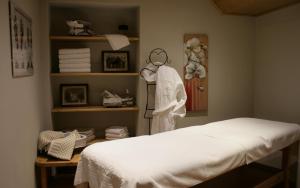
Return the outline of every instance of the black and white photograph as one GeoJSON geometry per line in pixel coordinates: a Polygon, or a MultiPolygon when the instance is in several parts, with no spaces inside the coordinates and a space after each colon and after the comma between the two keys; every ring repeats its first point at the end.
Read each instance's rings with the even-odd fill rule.
{"type": "Polygon", "coordinates": [[[61,95],[61,105],[64,106],[78,106],[87,105],[88,103],[88,84],[62,84],[60,85],[61,95]]]}
{"type": "Polygon", "coordinates": [[[33,74],[33,65],[32,58],[33,60],[32,47],[32,22],[30,17],[22,10],[18,7],[11,1],[9,1],[9,7],[10,33],[11,49],[11,53],[12,73],[13,77],[17,77],[32,76],[33,74]]]}
{"type": "Polygon", "coordinates": [[[127,72],[129,69],[129,52],[127,51],[102,51],[102,55],[103,69],[104,72],[127,72]]]}

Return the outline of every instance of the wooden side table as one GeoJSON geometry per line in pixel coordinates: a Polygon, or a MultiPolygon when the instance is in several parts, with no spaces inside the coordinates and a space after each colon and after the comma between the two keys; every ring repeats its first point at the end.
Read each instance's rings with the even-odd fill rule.
{"type": "MultiPolygon", "coordinates": [[[[80,153],[77,153],[72,156],[71,160],[61,160],[52,158],[45,156],[37,156],[36,161],[36,163],[35,161],[37,167],[40,168],[40,172],[41,172],[40,176],[41,188],[47,188],[48,186],[48,179],[47,168],[56,167],[64,167],[77,166],[78,163],[80,159],[80,153]]],[[[108,140],[102,139],[96,139],[92,141],[87,144],[90,145],[97,142],[103,142],[108,140]]]]}

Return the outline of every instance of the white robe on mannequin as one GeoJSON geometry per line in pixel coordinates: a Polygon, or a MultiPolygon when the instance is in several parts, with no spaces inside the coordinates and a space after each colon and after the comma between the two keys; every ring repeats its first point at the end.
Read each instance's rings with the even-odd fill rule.
{"type": "Polygon", "coordinates": [[[156,75],[156,82],[155,105],[155,109],[153,113],[153,117],[151,129],[151,134],[167,131],[174,130],[175,128],[175,117],[184,117],[186,113],[185,103],[187,99],[187,97],[183,83],[180,77],[175,69],[168,66],[163,65],[158,68],[156,75]]]}

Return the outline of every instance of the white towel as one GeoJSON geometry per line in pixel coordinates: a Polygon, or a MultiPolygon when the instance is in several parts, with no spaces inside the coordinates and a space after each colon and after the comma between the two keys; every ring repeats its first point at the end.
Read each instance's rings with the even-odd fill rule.
{"type": "Polygon", "coordinates": [[[61,60],[70,59],[79,59],[90,58],[90,53],[85,53],[83,54],[65,54],[59,55],[59,59],[61,60]]]}
{"type": "Polygon", "coordinates": [[[107,137],[104,139],[109,140],[114,140],[123,139],[121,138],[113,138],[107,137]]]}
{"type": "Polygon", "coordinates": [[[104,138],[107,140],[119,139],[128,138],[128,136],[122,137],[108,137],[108,136],[104,138]]]}
{"type": "Polygon", "coordinates": [[[109,34],[105,35],[105,36],[109,42],[109,43],[113,50],[118,50],[129,45],[130,43],[128,37],[124,35],[116,34],[109,34]]]}
{"type": "Polygon", "coordinates": [[[90,58],[81,58],[79,59],[63,59],[59,60],[59,63],[62,64],[66,64],[73,63],[71,64],[76,63],[90,63],[90,58]]]}
{"type": "Polygon", "coordinates": [[[57,158],[66,160],[70,160],[72,156],[74,148],[75,148],[76,134],[78,134],[76,130],[69,135],[63,138],[56,139],[51,142],[49,147],[48,154],[49,155],[50,155],[57,158]]]}
{"type": "Polygon", "coordinates": [[[61,71],[59,72],[91,72],[91,68],[63,68],[59,70],[61,71]]]}
{"type": "Polygon", "coordinates": [[[68,68],[74,69],[79,68],[91,68],[91,64],[89,63],[71,63],[67,64],[59,64],[59,68],[61,69],[68,68]]]}
{"type": "Polygon", "coordinates": [[[84,54],[89,53],[90,55],[90,48],[77,48],[73,49],[71,48],[69,49],[59,49],[59,53],[60,55],[73,54],[84,54]]]}
{"type": "Polygon", "coordinates": [[[108,128],[104,131],[107,133],[114,134],[121,134],[128,133],[128,131],[127,127],[117,126],[113,126],[108,128]]]}
{"type": "Polygon", "coordinates": [[[105,135],[106,137],[115,138],[123,138],[128,137],[128,134],[127,133],[117,134],[106,133],[105,135]]]}
{"type": "Polygon", "coordinates": [[[46,146],[53,140],[61,138],[64,138],[65,136],[65,134],[63,132],[59,131],[54,131],[46,130],[48,131],[43,131],[39,134],[38,143],[38,149],[41,150],[47,150],[46,146]]]}

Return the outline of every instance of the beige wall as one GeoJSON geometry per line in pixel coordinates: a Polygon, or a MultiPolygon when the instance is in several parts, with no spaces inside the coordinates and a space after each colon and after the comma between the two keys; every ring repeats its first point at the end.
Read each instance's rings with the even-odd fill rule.
{"type": "MultiPolygon", "coordinates": [[[[300,125],[300,46],[300,4],[261,16],[256,19],[256,58],[254,68],[254,111],[255,117],[281,121],[299,123],[300,125]]],[[[270,159],[264,162],[266,163],[278,167],[280,166],[280,155],[275,155],[270,159]]],[[[298,187],[300,187],[300,177],[298,174],[298,187]]],[[[300,168],[298,165],[298,171],[300,168]]]]}
{"type": "MultiPolygon", "coordinates": [[[[188,117],[178,120],[177,127],[182,127],[235,117],[248,116],[252,116],[252,67],[254,59],[254,19],[247,17],[222,15],[210,0],[170,1],[155,1],[156,3],[152,3],[153,1],[142,1],[141,6],[140,24],[141,46],[141,64],[143,66],[150,50],[156,47],[163,47],[167,52],[172,62],[171,66],[177,69],[180,75],[183,75],[183,35],[186,33],[203,33],[207,34],[209,39],[208,62],[209,69],[208,78],[209,86],[208,95],[208,115],[192,114],[188,114],[188,117]]],[[[144,101],[145,91],[144,83],[140,83],[141,101],[139,106],[143,109],[145,105],[144,101]]],[[[143,133],[146,126],[145,122],[140,115],[139,128],[139,132],[143,133]]]]}
{"type": "Polygon", "coordinates": [[[33,61],[34,65],[34,76],[12,79],[10,56],[9,22],[8,1],[2,0],[0,3],[0,21],[1,25],[0,34],[0,56],[1,60],[0,67],[0,84],[1,88],[0,101],[0,147],[1,151],[0,158],[0,188],[15,188],[19,187],[28,188],[35,188],[34,162],[36,155],[36,148],[38,132],[42,129],[49,127],[51,125],[49,108],[44,101],[49,101],[49,97],[46,81],[47,74],[45,74],[40,55],[40,47],[39,32],[40,26],[39,21],[39,4],[37,0],[15,0],[16,4],[20,7],[32,18],[33,26],[33,49],[34,57],[33,61]]]}
{"type": "MultiPolygon", "coordinates": [[[[182,127],[235,117],[246,116],[252,116],[252,99],[253,89],[252,84],[253,78],[254,44],[254,18],[237,16],[223,16],[210,0],[190,0],[186,1],[178,0],[151,1],[147,0],[125,0],[127,1],[115,0],[71,1],[54,0],[50,2],[58,2],[97,3],[101,4],[106,3],[114,4],[115,3],[130,5],[138,5],[140,8],[140,67],[143,67],[150,51],[154,48],[160,47],[165,49],[168,53],[171,62],[170,66],[175,67],[181,76],[183,73],[183,35],[186,33],[204,33],[208,35],[209,39],[209,107],[208,115],[190,114],[186,118],[178,120],[178,127],[182,127]]],[[[137,132],[139,135],[148,133],[147,121],[143,119],[143,115],[145,106],[145,82],[140,79],[138,90],[138,105],[141,109],[139,114],[137,132]]]]}
{"type": "Polygon", "coordinates": [[[258,117],[289,122],[300,123],[300,51],[300,4],[299,4],[256,18],[256,56],[254,76],[255,79],[254,84],[254,98],[255,116],[258,117]]]}

